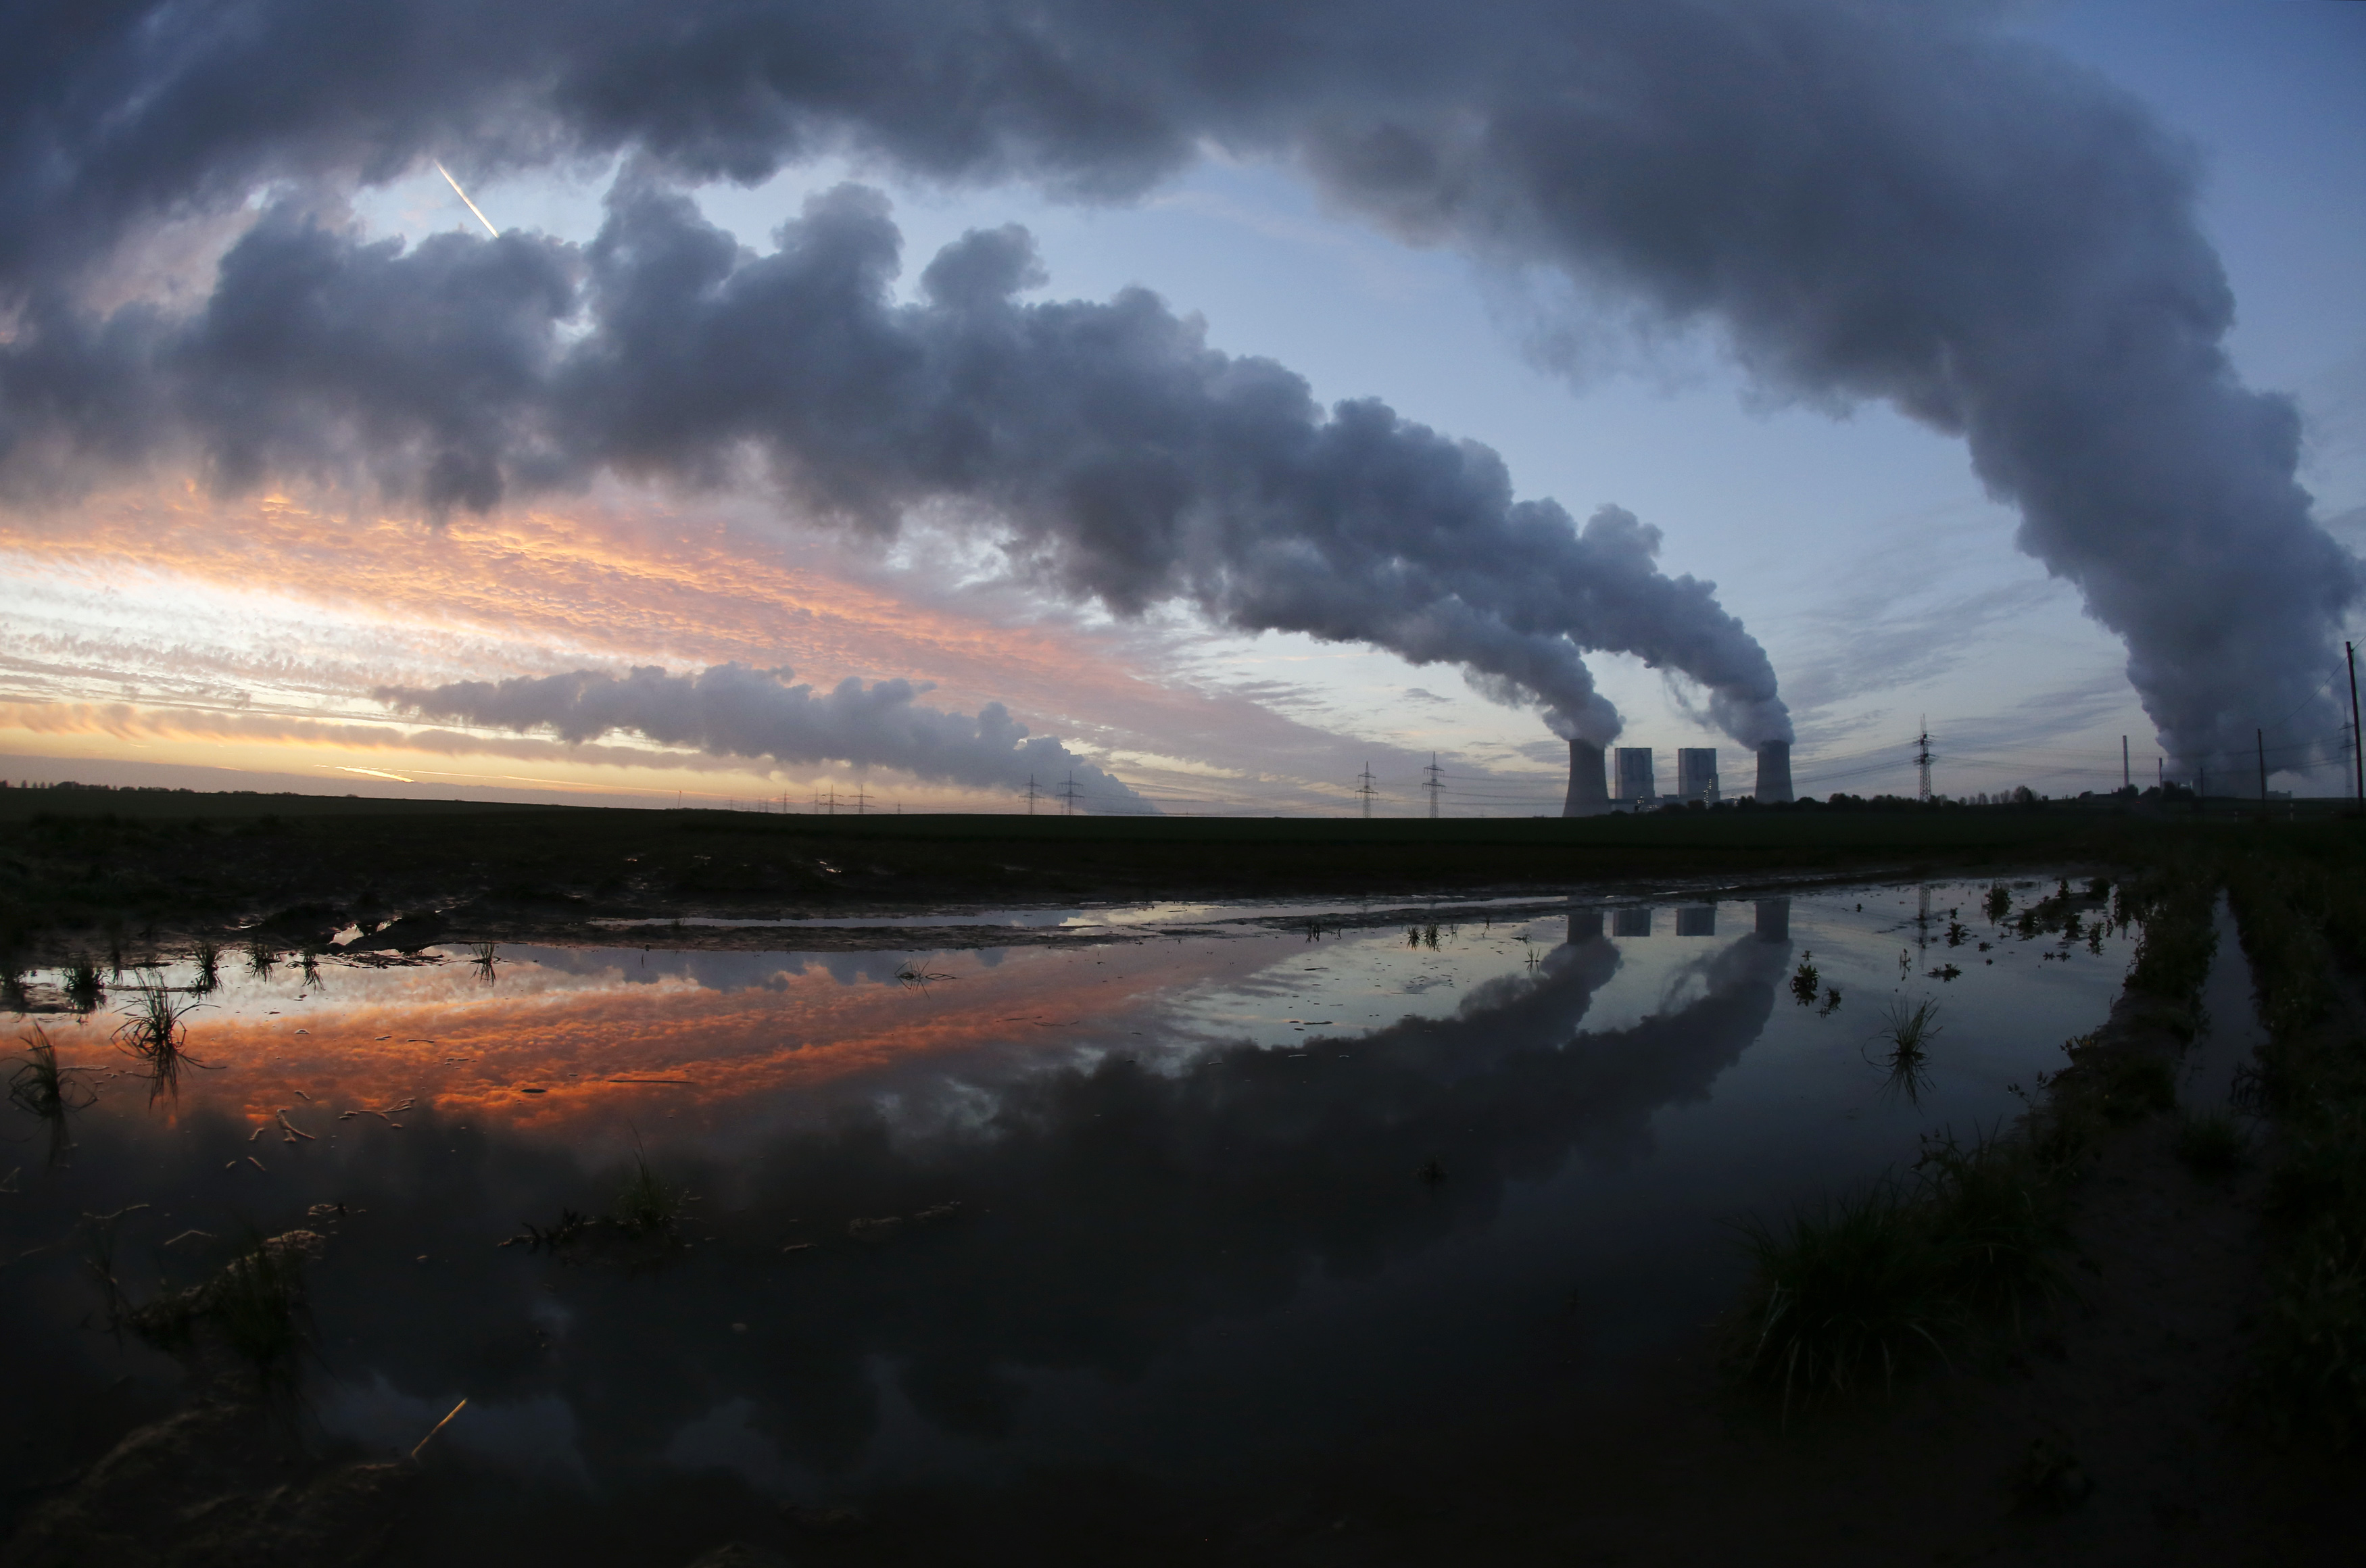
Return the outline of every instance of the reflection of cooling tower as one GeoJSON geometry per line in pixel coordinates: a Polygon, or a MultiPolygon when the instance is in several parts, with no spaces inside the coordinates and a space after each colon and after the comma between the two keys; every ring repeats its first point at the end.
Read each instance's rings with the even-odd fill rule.
{"type": "Polygon", "coordinates": [[[1603,911],[1600,906],[1580,906],[1572,901],[1569,908],[1567,942],[1572,945],[1601,938],[1604,935],[1603,911]]]}
{"type": "Polygon", "coordinates": [[[1647,937],[1651,935],[1652,911],[1651,905],[1621,907],[1614,910],[1612,917],[1613,935],[1622,937],[1647,937]]]}
{"type": "Polygon", "coordinates": [[[1604,748],[1584,741],[1572,739],[1570,743],[1571,772],[1563,815],[1569,818],[1606,813],[1609,809],[1604,748]]]}
{"type": "Polygon", "coordinates": [[[1790,742],[1770,740],[1758,747],[1758,771],[1755,799],[1761,804],[1791,802],[1794,799],[1790,763],[1790,742]]]}
{"type": "Polygon", "coordinates": [[[1714,936],[1716,933],[1716,909],[1714,905],[1691,907],[1680,907],[1676,913],[1676,934],[1680,936],[1714,936]]]}
{"type": "Polygon", "coordinates": [[[1788,919],[1791,901],[1786,898],[1756,901],[1754,935],[1761,939],[1788,941],[1788,919]]]}

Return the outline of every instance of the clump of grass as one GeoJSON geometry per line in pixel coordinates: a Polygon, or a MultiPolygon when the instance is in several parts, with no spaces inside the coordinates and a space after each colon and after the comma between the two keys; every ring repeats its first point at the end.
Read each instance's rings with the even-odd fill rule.
{"type": "Polygon", "coordinates": [[[498,944],[491,941],[480,941],[471,946],[471,962],[479,979],[490,984],[497,980],[498,944]]]}
{"type": "Polygon", "coordinates": [[[1985,896],[1983,906],[1985,913],[1991,923],[2000,924],[2011,908],[2012,899],[2011,890],[2005,883],[2000,880],[1991,884],[1985,896]]]}
{"type": "Polygon", "coordinates": [[[1922,1183],[1921,1195],[1938,1251],[1942,1289],[1977,1321],[2001,1326],[2017,1338],[2032,1318],[2061,1304],[2070,1294],[2059,1260],[2067,1238],[2066,1203],[2060,1183],[2025,1142],[1991,1135],[1963,1147],[1950,1135],[1926,1138],[1915,1170],[1922,1183]]]}
{"type": "Polygon", "coordinates": [[[264,936],[258,935],[249,939],[245,951],[249,973],[255,978],[267,980],[275,971],[279,956],[264,936]]]}
{"type": "Polygon", "coordinates": [[[2158,1057],[2116,1051],[2105,1059],[2091,1081],[2098,1108],[2109,1123],[2121,1126],[2157,1114],[2176,1109],[2176,1088],[2173,1070],[2168,1061],[2158,1057]]]}
{"type": "Polygon", "coordinates": [[[1820,992],[1820,970],[1812,962],[1812,950],[1805,950],[1790,981],[1790,989],[1796,1002],[1804,1006],[1815,1004],[1820,992]]]}
{"type": "Polygon", "coordinates": [[[196,970],[190,989],[197,994],[207,994],[220,988],[220,966],[222,954],[220,945],[209,938],[199,938],[193,946],[190,956],[196,970]]]}
{"type": "Polygon", "coordinates": [[[1887,1394],[1899,1375],[1930,1357],[1944,1357],[1944,1340],[1957,1332],[1959,1314],[1936,1288],[1938,1271],[1927,1228],[1910,1193],[1893,1180],[1814,1210],[1801,1210],[1778,1228],[1753,1218],[1742,1226],[1742,1239],[1752,1259],[1753,1279],[1737,1324],[1730,1362],[1743,1382],[1779,1392],[1786,1421],[1794,1406],[1859,1396],[1876,1383],[1887,1394]]]}
{"type": "Polygon", "coordinates": [[[1930,1083],[1927,1069],[1930,1044],[1943,1031],[1936,1022],[1940,1005],[1936,998],[1926,997],[1910,1003],[1901,997],[1892,998],[1878,1035],[1881,1062],[1888,1075],[1885,1092],[1903,1094],[1910,1103],[1919,1104],[1920,1092],[1930,1083]]]}
{"type": "Polygon", "coordinates": [[[2217,887],[2215,877],[2190,872],[2159,880],[2135,902],[2142,930],[2127,982],[2129,989],[2180,1003],[2191,1004],[2206,980],[2215,950],[2216,935],[2214,915],[2217,887]]]}
{"type": "Polygon", "coordinates": [[[77,955],[65,969],[63,987],[66,997],[76,1013],[85,1014],[96,1009],[104,997],[104,984],[99,966],[86,955],[77,955]]]}
{"type": "Polygon", "coordinates": [[[322,983],[319,965],[321,950],[316,945],[308,943],[299,952],[297,961],[300,979],[307,988],[317,988],[322,983]]]}
{"type": "Polygon", "coordinates": [[[1822,1208],[1798,1211],[1779,1227],[1753,1218],[1741,1227],[1753,1263],[1753,1277],[1729,1338],[1729,1365],[1744,1384],[1779,1394],[1786,1421],[1795,1406],[1888,1391],[1908,1372],[1982,1337],[2014,1337],[2069,1295],[2059,1259],[2067,1237],[2059,1182],[2020,1140],[1988,1137],[1965,1146],[1943,1137],[1927,1140],[1909,1180],[1892,1177],[1822,1208]]]}
{"type": "Polygon", "coordinates": [[[620,1193],[610,1220],[624,1235],[637,1239],[659,1238],[670,1240],[677,1235],[689,1194],[659,1176],[639,1149],[637,1143],[635,1167],[620,1193]]]}
{"type": "Polygon", "coordinates": [[[2202,1114],[2188,1114],[2180,1122],[2174,1145],[2178,1158],[2198,1175],[2222,1179],[2232,1175],[2247,1162],[2249,1155],[2249,1138],[2232,1113],[2219,1111],[2202,1114]]]}
{"type": "Polygon", "coordinates": [[[62,1164],[73,1147],[67,1116],[96,1103],[96,1092],[78,1076],[79,1070],[59,1064],[53,1044],[38,1025],[19,1037],[28,1049],[9,1081],[9,1101],[16,1107],[42,1120],[49,1129],[49,1164],[62,1164]]]}
{"type": "Polygon", "coordinates": [[[180,1072],[185,1066],[206,1067],[187,1054],[186,1016],[197,1004],[177,1002],[157,977],[152,976],[149,983],[141,988],[138,1001],[124,1012],[124,1021],[114,1033],[117,1047],[142,1061],[149,1072],[152,1106],[157,1099],[175,1096],[180,1072]]]}
{"type": "Polygon", "coordinates": [[[120,1314],[120,1321],[144,1341],[169,1353],[188,1357],[216,1344],[252,1379],[255,1392],[268,1402],[293,1393],[311,1338],[305,1279],[308,1263],[321,1253],[325,1242],[318,1233],[301,1229],[253,1240],[214,1275],[198,1285],[163,1294],[120,1314]]]}
{"type": "Polygon", "coordinates": [[[229,1350],[250,1369],[266,1396],[292,1388],[309,1338],[305,1309],[305,1271],[310,1259],[319,1251],[320,1238],[310,1231],[297,1231],[259,1241],[224,1268],[213,1282],[207,1305],[229,1350]]]}

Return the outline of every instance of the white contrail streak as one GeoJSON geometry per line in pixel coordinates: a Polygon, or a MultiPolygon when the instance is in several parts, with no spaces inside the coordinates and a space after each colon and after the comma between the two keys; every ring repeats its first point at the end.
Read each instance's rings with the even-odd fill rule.
{"type": "Polygon", "coordinates": [[[434,165],[459,198],[479,219],[492,237],[498,239],[500,231],[481,211],[440,161],[434,161],[434,165]]]}

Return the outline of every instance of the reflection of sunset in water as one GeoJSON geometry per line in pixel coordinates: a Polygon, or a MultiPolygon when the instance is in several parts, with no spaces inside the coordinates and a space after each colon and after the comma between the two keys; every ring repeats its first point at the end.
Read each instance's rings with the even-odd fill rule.
{"type": "MultiPolygon", "coordinates": [[[[654,955],[622,949],[547,950],[502,963],[490,984],[464,960],[389,969],[328,968],[317,991],[293,983],[232,985],[189,1015],[190,1055],[209,1069],[183,1076],[181,1106],[220,1108],[273,1126],[280,1109],[311,1104],[334,1113],[401,1103],[541,1132],[696,1110],[703,1124],[766,1116],[803,1092],[927,1061],[937,1071],[962,1071],[964,1058],[1056,1058],[1077,1047],[1102,1046],[1144,1029],[1152,999],[1240,968],[1234,943],[1168,943],[937,954],[654,955]],[[729,971],[721,987],[696,978],[699,968],[729,971]]],[[[52,1031],[83,1061],[107,1059],[111,1013],[52,1031]]]]}
{"type": "MultiPolygon", "coordinates": [[[[170,1362],[101,1332],[85,1240],[111,1246],[107,1278],[136,1302],[184,1288],[258,1229],[326,1230],[306,1298],[333,1372],[315,1384],[321,1430],[396,1457],[461,1405],[444,1462],[532,1480],[563,1459],[570,1514],[597,1494],[625,1513],[663,1513],[657,1494],[724,1468],[774,1508],[1038,1465],[1140,1463],[1202,1476],[1342,1451],[1369,1434],[1537,1413],[1718,1311],[1738,1286],[1730,1219],[1808,1202],[1913,1159],[1928,1137],[2010,1116],[2012,1092],[2104,1014],[2134,943],[2124,931],[2070,952],[2005,939],[1952,982],[1931,977],[1916,889],[1865,888],[1816,899],[1606,912],[1590,904],[1366,909],[1357,928],[1234,908],[1134,940],[943,951],[769,952],[510,946],[488,975],[464,953],[254,974],[239,963],[188,1017],[195,1070],[158,1105],[107,1036],[137,991],[121,984],[90,1018],[42,1017],[65,1059],[103,1069],[66,1159],[1,1158],[0,1258],[16,1259],[0,1321],[55,1374],[17,1423],[26,1435],[136,1383],[164,1396],[170,1362]],[[1862,1043],[1891,995],[1942,995],[1946,1027],[1919,1103],[1889,1092],[1862,1043]],[[1791,980],[1808,954],[1844,1009],[1798,1005],[1791,980]],[[662,1244],[626,1227],[631,1192],[655,1193],[662,1244]]],[[[634,1568],[648,1555],[581,1550],[567,1560],[634,1568]]],[[[531,1485],[501,1507],[542,1521],[531,1485]]]]}

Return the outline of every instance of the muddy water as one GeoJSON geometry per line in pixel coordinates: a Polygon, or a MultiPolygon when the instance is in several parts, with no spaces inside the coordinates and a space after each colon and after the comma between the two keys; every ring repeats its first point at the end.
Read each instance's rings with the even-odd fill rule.
{"type": "MultiPolygon", "coordinates": [[[[929,952],[780,953],[509,947],[488,963],[434,948],[416,964],[246,973],[242,958],[188,1019],[193,1066],[161,1101],[108,1040],[124,992],[89,1015],[35,1018],[98,1092],[55,1169],[31,1119],[12,1110],[0,1203],[0,1317],[22,1371],[0,1422],[22,1499],[176,1397],[175,1364],[107,1331],[84,1217],[147,1204],[115,1224],[114,1271],[132,1299],[199,1275],[239,1240],[344,1204],[312,1282],[311,1417],[331,1439],[406,1450],[465,1396],[436,1444],[465,1497],[407,1526],[401,1561],[491,1561],[589,1511],[636,1518],[689,1494],[716,1520],[827,1505],[892,1509],[944,1486],[987,1493],[1060,1465],[1113,1469],[1182,1492],[1281,1473],[1380,1435],[1470,1427],[1549,1398],[1562,1405],[1713,1316],[1742,1278],[1729,1221],[1803,1203],[1912,1159],[1923,1136],[1989,1128],[2016,1109],[2009,1086],[2060,1064],[2060,1042],[2101,1022],[2127,966],[2131,937],[2018,940],[1978,917],[1984,885],[1872,886],[1768,901],[1164,907],[1010,916],[1113,940],[929,952]],[[523,1227],[609,1209],[637,1158],[691,1194],[678,1248],[656,1255],[498,1246],[523,1227]],[[1876,1060],[1886,1009],[1930,996],[1941,1004],[1927,1073],[1907,1094],[1876,1060]],[[1819,971],[1812,1003],[1794,994],[1802,963],[1819,971]]],[[[668,1562],[662,1548],[621,1525],[570,1542],[571,1561],[668,1562]]]]}

